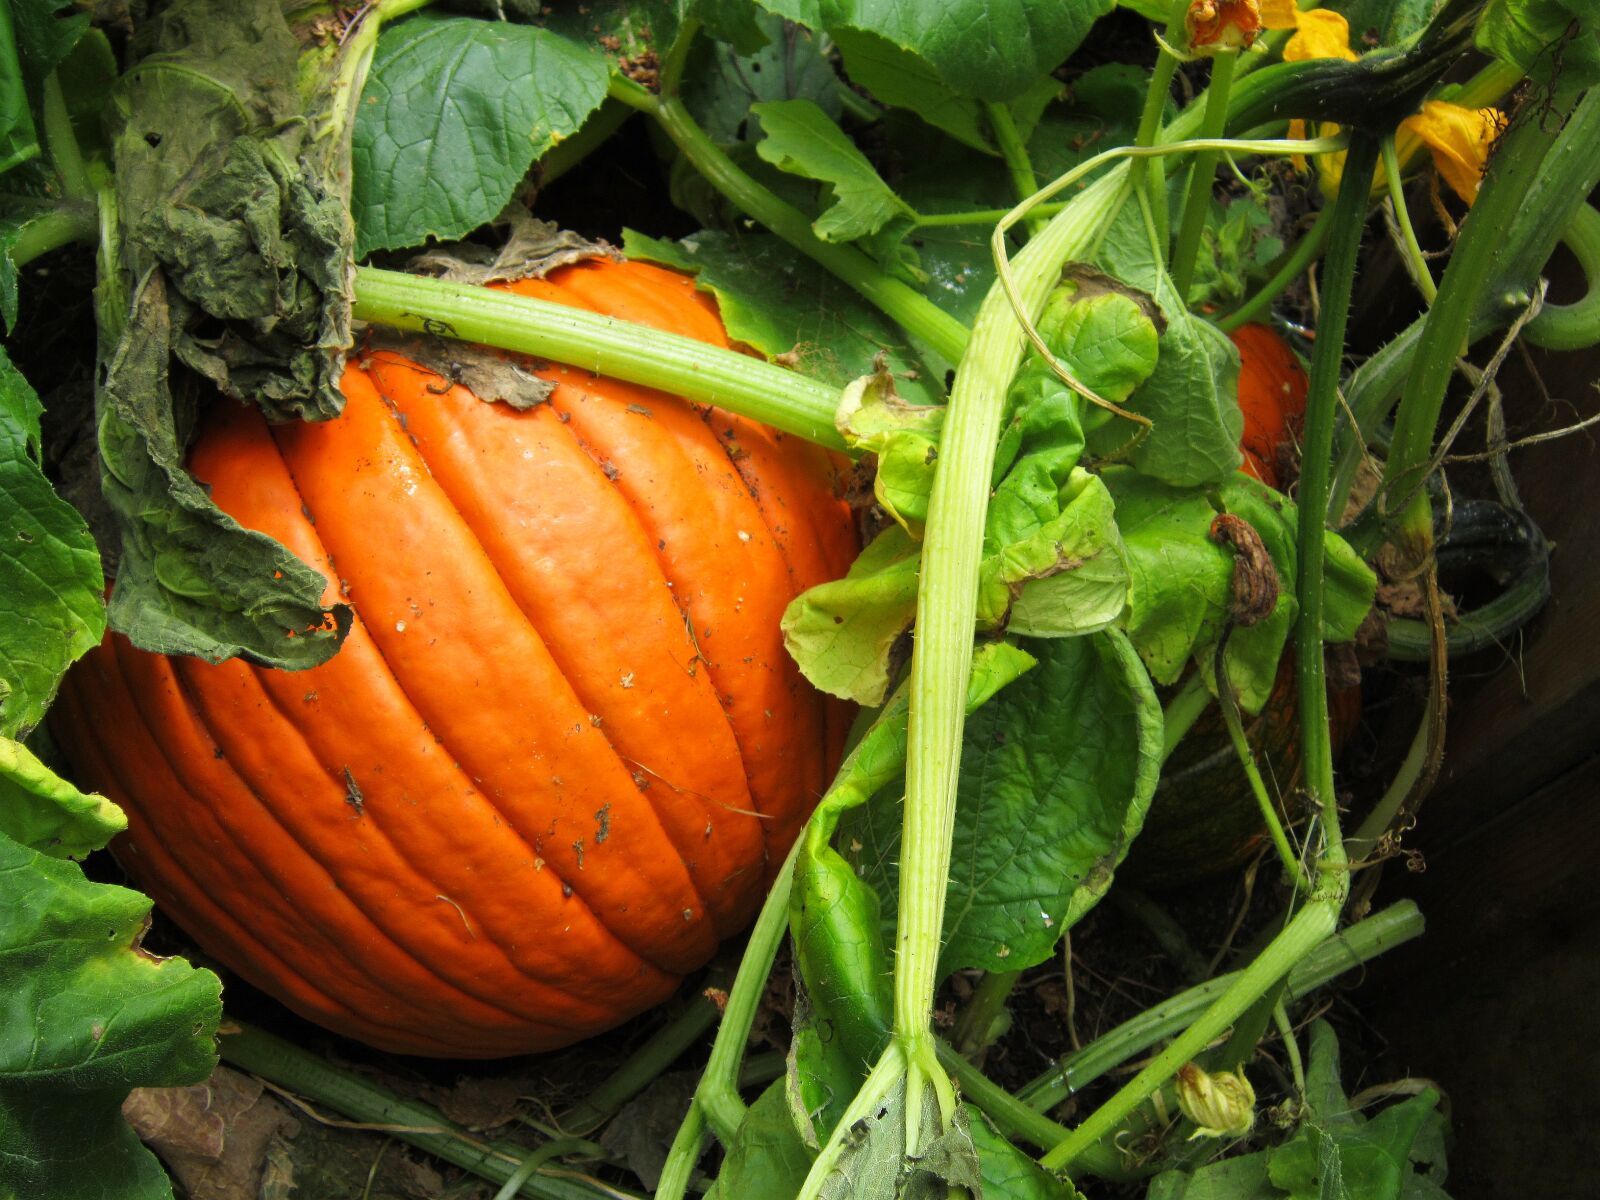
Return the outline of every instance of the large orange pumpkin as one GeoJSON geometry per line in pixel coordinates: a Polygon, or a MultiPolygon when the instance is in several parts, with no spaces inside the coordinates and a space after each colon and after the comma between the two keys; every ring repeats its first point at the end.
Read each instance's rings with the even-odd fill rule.
{"type": "MultiPolygon", "coordinates": [[[[778,618],[794,594],[845,571],[857,547],[827,453],[733,416],[563,366],[538,371],[558,384],[550,402],[524,412],[489,403],[393,352],[358,356],[342,380],[348,408],[332,423],[268,427],[251,409],[219,404],[189,463],[223,509],[326,570],[329,601],[347,599],[358,615],[343,649],[323,667],[295,673],[146,654],[111,636],[68,676],[53,725],[84,779],[126,808],[130,826],[116,850],[129,872],[207,952],[311,1020],[390,1051],[486,1058],[557,1047],[603,1030],[659,1002],[746,922],[825,783],[845,726],[839,708],[810,689],[783,650],[778,618]]],[[[719,319],[687,278],[646,265],[594,260],[513,287],[530,294],[727,345],[719,319]]]]}

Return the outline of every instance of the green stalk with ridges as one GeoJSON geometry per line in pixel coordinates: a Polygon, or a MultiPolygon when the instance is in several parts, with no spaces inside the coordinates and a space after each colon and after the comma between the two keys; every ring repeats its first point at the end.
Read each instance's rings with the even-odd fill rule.
{"type": "Polygon", "coordinates": [[[790,370],[692,339],[578,309],[501,291],[363,266],[357,269],[353,316],[395,328],[470,341],[548,359],[728,409],[835,450],[845,446],[832,421],[839,394],[833,388],[790,370]]]}

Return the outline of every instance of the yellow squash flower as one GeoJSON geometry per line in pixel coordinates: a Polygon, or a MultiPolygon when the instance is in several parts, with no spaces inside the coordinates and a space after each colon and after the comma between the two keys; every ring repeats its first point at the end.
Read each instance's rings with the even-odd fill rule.
{"type": "MultiPolygon", "coordinates": [[[[1469,206],[1475,199],[1489,149],[1501,126],[1501,113],[1491,108],[1473,110],[1442,100],[1426,100],[1421,113],[1402,121],[1395,146],[1402,163],[1421,145],[1428,147],[1440,176],[1469,206]]],[[[1282,56],[1289,62],[1332,57],[1354,62],[1359,56],[1350,48],[1348,23],[1341,14],[1320,9],[1299,13],[1296,31],[1286,44],[1282,56]]],[[[1319,156],[1317,164],[1322,190],[1331,197],[1337,190],[1346,158],[1343,152],[1319,156]]],[[[1289,135],[1297,139],[1307,135],[1304,121],[1291,121],[1289,135]]],[[[1328,123],[1319,128],[1320,135],[1336,134],[1338,126],[1328,123]]],[[[1384,186],[1385,177],[1380,164],[1374,187],[1384,186]]],[[[1297,168],[1305,170],[1304,158],[1296,158],[1297,168]]]]}

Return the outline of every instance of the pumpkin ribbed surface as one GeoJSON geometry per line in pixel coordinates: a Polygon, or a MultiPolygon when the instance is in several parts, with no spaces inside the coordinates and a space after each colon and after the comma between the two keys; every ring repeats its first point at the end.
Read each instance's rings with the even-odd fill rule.
{"type": "MultiPolygon", "coordinates": [[[[561,366],[538,370],[557,385],[550,402],[520,413],[485,401],[398,354],[378,351],[353,360],[343,380],[347,411],[335,422],[270,428],[250,409],[222,404],[192,451],[189,467],[227,513],[277,539],[328,575],[327,601],[346,599],[358,614],[343,649],[324,666],[298,673],[149,655],[112,636],[70,673],[52,720],[83,778],[126,808],[130,829],[116,847],[129,872],[206,950],[310,1019],[380,1047],[407,1053],[488,1057],[558,1047],[607,1028],[663,999],[751,916],[775,867],[825,785],[848,715],[810,689],[782,648],[778,617],[797,592],[845,572],[856,546],[826,453],[731,415],[561,366]]],[[[594,260],[513,289],[725,345],[721,321],[687,278],[646,265],[594,260]]]]}

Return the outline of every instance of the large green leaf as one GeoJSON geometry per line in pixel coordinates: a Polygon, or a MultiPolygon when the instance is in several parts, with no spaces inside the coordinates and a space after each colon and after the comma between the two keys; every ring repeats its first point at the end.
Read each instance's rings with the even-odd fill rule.
{"type": "MultiPolygon", "coordinates": [[[[1141,825],[1159,773],[1162,714],[1149,680],[1126,638],[1115,630],[1079,638],[1024,641],[1040,664],[968,719],[962,747],[950,883],[945,913],[940,975],[966,967],[1008,971],[1024,969],[1048,958],[1060,936],[1100,898],[1141,825]]],[[[842,840],[864,877],[882,895],[897,895],[901,819],[900,790],[891,788],[841,822],[842,840]]]]}
{"type": "Polygon", "coordinates": [[[429,238],[458,238],[501,213],[533,162],[558,140],[573,134],[606,97],[608,62],[544,28],[424,13],[382,32],[355,123],[353,146],[354,189],[352,203],[357,229],[356,254],[418,245],[429,238]]]}
{"type": "Polygon", "coordinates": [[[31,388],[0,348],[0,739],[30,730],[41,719],[61,677],[70,663],[99,641],[104,631],[103,581],[98,552],[81,516],[57,495],[37,463],[41,405],[31,388]]]}
{"type": "Polygon", "coordinates": [[[757,0],[765,8],[813,28],[826,31],[855,30],[873,34],[924,60],[946,87],[962,95],[1007,101],[1020,95],[1057,67],[1085,38],[1094,22],[1111,10],[1114,0],[944,0],[938,3],[913,4],[897,0],[757,0]]]}
{"type": "Polygon", "coordinates": [[[38,1200],[163,1200],[172,1194],[163,1170],[122,1119],[120,1107],[133,1087],[193,1084],[208,1078],[216,1060],[214,1037],[221,1013],[218,978],[179,959],[160,959],[138,948],[151,905],[146,898],[124,888],[88,883],[76,863],[47,856],[0,836],[0,1074],[0,1195],[38,1200]]]}
{"type": "Polygon", "coordinates": [[[770,357],[787,356],[803,372],[840,387],[873,371],[879,354],[895,377],[896,390],[908,401],[925,405],[943,400],[938,380],[930,379],[901,331],[847,286],[771,234],[702,231],[677,241],[658,240],[627,229],[623,241],[625,253],[695,273],[698,288],[714,294],[730,337],[770,357]]]}

